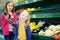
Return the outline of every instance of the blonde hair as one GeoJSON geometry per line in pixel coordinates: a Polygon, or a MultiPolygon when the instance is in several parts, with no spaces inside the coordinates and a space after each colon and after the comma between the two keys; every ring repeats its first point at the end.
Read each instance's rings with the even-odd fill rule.
{"type": "Polygon", "coordinates": [[[30,19],[29,12],[25,10],[21,12],[19,18],[19,22],[21,22],[21,14],[23,13],[27,13],[28,17],[27,18],[26,24],[29,25],[30,23],[30,19]]]}

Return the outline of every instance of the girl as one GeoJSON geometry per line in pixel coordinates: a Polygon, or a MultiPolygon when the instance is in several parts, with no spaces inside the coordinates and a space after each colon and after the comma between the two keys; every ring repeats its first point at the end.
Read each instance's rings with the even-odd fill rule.
{"type": "Polygon", "coordinates": [[[14,4],[11,2],[7,2],[5,6],[5,12],[2,13],[2,29],[5,40],[14,40],[14,36],[13,29],[14,27],[7,21],[10,20],[11,20],[16,23],[17,21],[17,17],[15,13],[14,12],[14,4]]]}
{"type": "Polygon", "coordinates": [[[25,10],[23,10],[20,15],[19,22],[18,35],[18,39],[21,40],[31,40],[31,32],[29,24],[30,22],[29,13],[25,10]]]}

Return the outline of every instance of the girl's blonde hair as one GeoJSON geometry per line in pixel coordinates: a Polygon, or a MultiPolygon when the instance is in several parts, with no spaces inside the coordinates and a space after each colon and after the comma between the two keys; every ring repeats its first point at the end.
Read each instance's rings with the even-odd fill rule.
{"type": "Polygon", "coordinates": [[[21,14],[23,13],[27,13],[28,17],[27,18],[26,25],[29,25],[30,23],[30,19],[29,12],[25,10],[24,11],[20,13],[19,20],[21,23],[21,14]]]}

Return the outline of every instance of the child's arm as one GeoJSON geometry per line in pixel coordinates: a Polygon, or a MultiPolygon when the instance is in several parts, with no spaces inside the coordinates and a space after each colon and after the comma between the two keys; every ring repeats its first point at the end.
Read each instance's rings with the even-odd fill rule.
{"type": "Polygon", "coordinates": [[[16,14],[14,12],[14,16],[13,14],[14,18],[12,20],[16,23],[18,20],[18,18],[16,14]]]}
{"type": "Polygon", "coordinates": [[[31,35],[32,35],[31,31],[30,26],[27,26],[26,28],[27,40],[31,40],[31,35]]]}
{"type": "Polygon", "coordinates": [[[8,22],[8,21],[5,17],[4,13],[2,13],[1,18],[2,27],[3,26],[5,26],[8,22]]]}

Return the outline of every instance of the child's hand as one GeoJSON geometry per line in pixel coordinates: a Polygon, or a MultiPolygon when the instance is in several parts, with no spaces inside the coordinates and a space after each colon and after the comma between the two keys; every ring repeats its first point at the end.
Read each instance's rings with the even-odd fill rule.
{"type": "Polygon", "coordinates": [[[15,17],[13,16],[9,17],[12,19],[15,17]]]}
{"type": "Polygon", "coordinates": [[[9,15],[7,15],[6,14],[5,19],[8,19],[9,17],[9,15]]]}

